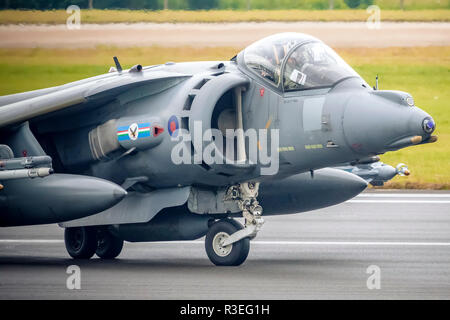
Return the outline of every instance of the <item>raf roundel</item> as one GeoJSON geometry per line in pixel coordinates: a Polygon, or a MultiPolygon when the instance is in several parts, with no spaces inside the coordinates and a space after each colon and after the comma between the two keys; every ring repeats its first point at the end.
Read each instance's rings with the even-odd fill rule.
{"type": "Polygon", "coordinates": [[[179,124],[178,119],[177,117],[173,115],[173,116],[170,117],[168,123],[168,131],[170,135],[170,136],[175,137],[179,136],[178,135],[179,124]]]}

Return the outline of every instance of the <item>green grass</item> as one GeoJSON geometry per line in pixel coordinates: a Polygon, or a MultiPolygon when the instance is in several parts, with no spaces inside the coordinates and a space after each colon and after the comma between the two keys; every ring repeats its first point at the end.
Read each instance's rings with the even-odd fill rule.
{"type": "MultiPolygon", "coordinates": [[[[421,188],[450,189],[450,114],[449,110],[450,92],[450,47],[426,47],[424,48],[397,48],[361,49],[355,48],[338,50],[345,60],[355,68],[368,83],[373,84],[376,74],[380,75],[379,84],[381,89],[392,89],[401,90],[411,93],[415,99],[417,105],[432,115],[437,123],[436,133],[440,138],[435,144],[413,147],[382,155],[382,161],[392,165],[402,162],[408,165],[412,173],[410,177],[396,177],[387,187],[404,188],[421,188]]],[[[241,48],[164,48],[160,47],[140,48],[118,48],[100,47],[96,49],[69,50],[65,49],[0,49],[0,95],[14,93],[57,85],[106,72],[113,63],[111,57],[116,54],[127,68],[137,63],[149,65],[173,61],[210,60],[230,59],[241,48]]]]}
{"type": "MultiPolygon", "coordinates": [[[[404,10],[413,10],[434,9],[450,9],[450,2],[447,0],[404,0],[404,10]]],[[[400,6],[401,0],[376,0],[373,2],[382,9],[399,9],[402,7],[400,6]]]]}
{"type": "MultiPolygon", "coordinates": [[[[271,10],[272,8],[281,9],[293,9],[316,10],[325,10],[329,9],[329,0],[309,0],[305,1],[293,0],[251,0],[251,9],[262,9],[271,10]]],[[[403,10],[442,9],[449,9],[449,0],[403,0],[403,10]]],[[[247,9],[247,4],[248,0],[219,0],[219,9],[238,9],[243,10],[247,9]]],[[[402,9],[400,0],[374,0],[373,3],[377,5],[382,9],[386,9],[395,10],[402,9]]],[[[349,9],[344,0],[334,0],[334,9],[349,9]]],[[[359,7],[367,7],[367,4],[362,3],[359,7]]],[[[185,9],[182,7],[178,7],[178,9],[185,9]]]]}
{"type": "MultiPolygon", "coordinates": [[[[173,11],[167,10],[155,11],[133,10],[81,10],[81,23],[136,23],[141,22],[168,23],[184,23],[209,22],[213,23],[224,22],[238,22],[293,21],[366,21],[369,16],[365,9],[351,10],[289,10],[256,10],[244,11],[222,10],[200,11],[173,11]]],[[[0,24],[65,24],[69,16],[65,10],[36,11],[31,10],[0,10],[0,24]]],[[[425,10],[381,10],[381,21],[450,21],[450,11],[447,5],[447,9],[425,10]]]]}

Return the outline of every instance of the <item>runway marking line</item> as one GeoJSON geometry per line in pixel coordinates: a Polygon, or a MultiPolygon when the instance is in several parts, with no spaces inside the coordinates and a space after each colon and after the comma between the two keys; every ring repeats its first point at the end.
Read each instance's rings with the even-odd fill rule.
{"type": "Polygon", "coordinates": [[[354,199],[343,202],[345,203],[377,203],[381,204],[392,203],[398,203],[419,204],[450,204],[450,200],[363,200],[354,199]]]}
{"type": "Polygon", "coordinates": [[[48,239],[0,239],[0,243],[64,243],[64,240],[48,239]]]}
{"type": "MultiPolygon", "coordinates": [[[[354,241],[252,241],[252,244],[263,245],[325,245],[348,246],[450,246],[450,242],[379,242],[354,241]]],[[[0,239],[0,244],[4,243],[5,244],[11,243],[12,244],[28,244],[51,243],[64,243],[64,240],[46,239],[0,239]]],[[[194,240],[196,241],[173,241],[151,242],[145,242],[148,244],[204,244],[204,241],[194,240]]]]}
{"type": "Polygon", "coordinates": [[[450,194],[421,194],[423,193],[418,194],[414,194],[408,193],[409,194],[395,193],[384,194],[382,193],[363,193],[356,196],[357,198],[362,197],[376,197],[385,198],[383,197],[390,198],[397,198],[395,197],[402,198],[450,198],[450,194]]]}

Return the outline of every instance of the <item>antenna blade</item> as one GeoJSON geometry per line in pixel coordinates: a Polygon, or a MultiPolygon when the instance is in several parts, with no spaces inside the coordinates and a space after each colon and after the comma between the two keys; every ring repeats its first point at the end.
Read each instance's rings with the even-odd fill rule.
{"type": "Polygon", "coordinates": [[[115,56],[114,55],[113,59],[115,63],[116,67],[116,68],[119,73],[122,72],[122,68],[117,57],[115,56]]]}

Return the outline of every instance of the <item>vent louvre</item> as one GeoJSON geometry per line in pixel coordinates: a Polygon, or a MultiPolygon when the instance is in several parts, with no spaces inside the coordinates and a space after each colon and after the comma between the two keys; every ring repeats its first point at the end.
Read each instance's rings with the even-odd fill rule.
{"type": "Polygon", "coordinates": [[[195,94],[189,94],[187,99],[186,100],[185,104],[183,108],[183,110],[187,110],[187,111],[191,110],[192,104],[195,97],[195,94]]]}
{"type": "Polygon", "coordinates": [[[181,120],[181,128],[187,130],[189,129],[189,118],[187,117],[182,117],[181,120]]]}
{"type": "Polygon", "coordinates": [[[201,81],[193,88],[198,90],[200,89],[211,79],[204,78],[206,79],[201,80],[201,81]]]}

